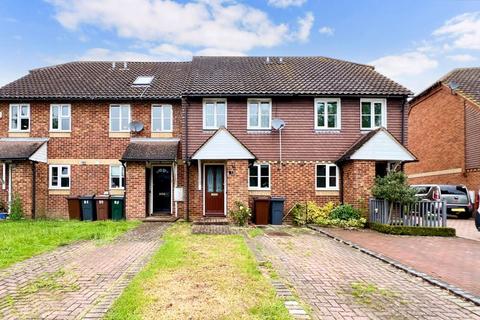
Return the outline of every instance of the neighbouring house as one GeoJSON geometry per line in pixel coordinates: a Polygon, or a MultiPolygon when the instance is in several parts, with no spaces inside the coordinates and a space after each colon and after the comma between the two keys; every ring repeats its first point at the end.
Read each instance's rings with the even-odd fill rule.
{"type": "Polygon", "coordinates": [[[207,216],[227,216],[235,201],[251,204],[255,196],[285,196],[285,217],[296,202],[310,200],[321,204],[329,201],[350,203],[358,207],[366,205],[375,176],[384,174],[399,164],[415,160],[415,156],[406,149],[407,119],[407,98],[412,94],[409,90],[375,71],[371,66],[323,57],[194,57],[190,62],[75,62],[38,69],[0,89],[0,162],[2,166],[0,195],[6,202],[16,193],[22,197],[26,212],[34,216],[67,217],[67,196],[106,193],[125,196],[127,218],[139,219],[158,214],[165,214],[197,220],[207,216]]]}
{"type": "Polygon", "coordinates": [[[428,183],[443,184],[463,184],[472,190],[479,190],[480,186],[480,68],[462,68],[453,70],[431,86],[413,98],[410,102],[408,136],[408,148],[418,157],[418,162],[408,164],[405,169],[412,184],[424,184],[428,183]]]}

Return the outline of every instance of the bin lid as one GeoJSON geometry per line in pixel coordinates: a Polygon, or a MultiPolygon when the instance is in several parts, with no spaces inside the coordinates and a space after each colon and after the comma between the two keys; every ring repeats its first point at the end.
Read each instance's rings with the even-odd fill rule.
{"type": "Polygon", "coordinates": [[[268,201],[272,198],[269,196],[257,196],[252,198],[254,199],[252,200],[257,201],[267,201],[268,199],[268,201]]]}
{"type": "Polygon", "coordinates": [[[80,196],[79,199],[83,200],[94,199],[94,196],[96,195],[82,195],[84,196],[80,196]]]}
{"type": "Polygon", "coordinates": [[[71,196],[65,197],[65,199],[70,200],[78,200],[80,198],[77,194],[77,196],[71,196]]]}
{"type": "Polygon", "coordinates": [[[110,196],[110,199],[115,200],[124,200],[124,196],[110,196]]]}
{"type": "Polygon", "coordinates": [[[283,196],[272,196],[271,199],[271,201],[285,201],[285,197],[283,196]]]}
{"type": "Polygon", "coordinates": [[[94,197],[96,198],[95,199],[103,200],[107,200],[111,197],[108,195],[98,195],[94,197]]]}

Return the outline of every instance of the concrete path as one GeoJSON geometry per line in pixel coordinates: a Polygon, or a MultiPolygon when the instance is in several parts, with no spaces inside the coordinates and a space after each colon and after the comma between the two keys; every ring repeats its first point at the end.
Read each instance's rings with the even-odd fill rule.
{"type": "Polygon", "coordinates": [[[433,277],[472,293],[477,296],[480,296],[480,242],[462,238],[454,237],[422,237],[389,235],[369,230],[348,230],[328,228],[326,231],[331,234],[342,239],[356,244],[387,257],[395,260],[416,270],[427,274],[433,277]]]}
{"type": "Polygon", "coordinates": [[[130,281],[143,267],[161,243],[161,237],[168,224],[152,223],[144,223],[135,229],[128,232],[109,244],[100,246],[92,241],[85,241],[59,248],[51,252],[40,255],[14,265],[9,268],[0,271],[0,319],[98,319],[102,318],[130,281]]]}
{"type": "Polygon", "coordinates": [[[366,254],[312,231],[299,232],[294,229],[286,229],[290,236],[279,233],[267,233],[254,239],[257,246],[270,260],[278,273],[292,285],[302,299],[311,306],[313,319],[465,319],[480,319],[480,308],[418,278],[410,275],[366,254]]]}

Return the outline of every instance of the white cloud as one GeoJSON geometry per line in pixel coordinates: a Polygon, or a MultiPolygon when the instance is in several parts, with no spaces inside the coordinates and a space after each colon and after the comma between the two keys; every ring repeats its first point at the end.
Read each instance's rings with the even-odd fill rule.
{"type": "Polygon", "coordinates": [[[285,8],[291,6],[299,6],[303,5],[306,1],[307,0],[268,0],[269,5],[274,6],[274,7],[285,8]]]}
{"type": "Polygon", "coordinates": [[[201,0],[190,3],[183,3],[171,0],[104,0],[100,1],[80,0],[46,0],[56,8],[56,19],[65,27],[76,31],[83,25],[92,25],[108,30],[113,30],[121,37],[142,41],[159,42],[166,42],[176,46],[186,46],[200,49],[213,48],[236,52],[246,52],[257,47],[272,47],[283,43],[289,36],[289,29],[287,25],[274,23],[266,13],[253,7],[232,1],[214,0],[201,0]]]}
{"type": "Polygon", "coordinates": [[[453,39],[453,43],[448,47],[468,49],[480,50],[480,12],[472,12],[459,15],[445,22],[443,26],[433,32],[433,35],[438,36],[445,36],[448,38],[453,39]]]}
{"type": "Polygon", "coordinates": [[[159,56],[142,53],[130,51],[113,51],[108,49],[102,48],[93,48],[88,50],[82,55],[77,59],[84,61],[157,61],[159,56]]]}
{"type": "Polygon", "coordinates": [[[329,36],[333,36],[335,31],[335,29],[327,26],[324,26],[319,29],[319,33],[324,34],[329,36]]]}
{"type": "Polygon", "coordinates": [[[379,72],[393,78],[401,76],[412,76],[421,74],[438,66],[438,62],[435,60],[420,52],[413,51],[402,54],[385,56],[370,62],[370,64],[374,65],[379,72]]]}
{"type": "Polygon", "coordinates": [[[163,60],[171,60],[174,58],[179,59],[177,60],[184,59],[189,59],[193,55],[191,51],[183,49],[173,45],[169,44],[163,44],[149,50],[150,54],[155,54],[166,58],[163,60]]]}
{"type": "Polygon", "coordinates": [[[201,56],[244,56],[245,54],[241,52],[218,48],[206,48],[196,52],[196,55],[201,56]]]}
{"type": "Polygon", "coordinates": [[[449,59],[457,62],[469,62],[477,60],[477,58],[469,54],[458,54],[456,55],[451,55],[447,56],[449,59]]]}
{"type": "Polygon", "coordinates": [[[298,18],[299,29],[296,35],[296,37],[299,41],[304,42],[308,41],[312,27],[313,27],[314,20],[314,16],[312,12],[307,12],[305,16],[301,18],[298,18]]]}

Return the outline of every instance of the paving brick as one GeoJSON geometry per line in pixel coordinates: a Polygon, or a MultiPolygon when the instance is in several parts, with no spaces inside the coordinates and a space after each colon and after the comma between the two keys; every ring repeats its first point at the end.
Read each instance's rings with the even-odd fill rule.
{"type": "Polygon", "coordinates": [[[111,243],[101,246],[92,241],[85,241],[58,248],[54,251],[37,256],[0,271],[0,301],[9,296],[13,297],[14,304],[0,305],[0,319],[82,319],[90,317],[97,319],[102,318],[130,281],[141,269],[161,244],[161,236],[169,224],[157,223],[144,223],[135,229],[128,232],[111,243]],[[42,290],[29,294],[22,293],[23,289],[37,279],[53,274],[62,269],[66,275],[54,279],[59,283],[65,283],[71,286],[76,285],[78,289],[48,290],[42,290]]]}

